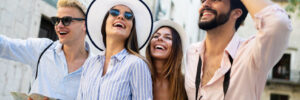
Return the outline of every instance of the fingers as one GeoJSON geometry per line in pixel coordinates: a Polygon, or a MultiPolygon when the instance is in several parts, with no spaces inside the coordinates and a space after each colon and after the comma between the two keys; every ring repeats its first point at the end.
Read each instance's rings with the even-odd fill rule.
{"type": "MultiPolygon", "coordinates": [[[[41,100],[49,100],[49,98],[47,97],[43,97],[43,99],[41,100]]],[[[30,97],[28,97],[27,100],[34,100],[30,97]]]]}
{"type": "Polygon", "coordinates": [[[49,100],[49,98],[48,97],[44,97],[43,100],[49,100]]]}
{"type": "Polygon", "coordinates": [[[28,97],[27,100],[34,100],[30,97],[28,97]]]}

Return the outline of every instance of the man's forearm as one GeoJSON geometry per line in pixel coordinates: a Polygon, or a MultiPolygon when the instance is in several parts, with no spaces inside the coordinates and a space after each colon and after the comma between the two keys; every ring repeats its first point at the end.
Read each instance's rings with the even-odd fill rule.
{"type": "Polygon", "coordinates": [[[248,11],[252,17],[253,18],[255,17],[253,16],[264,8],[270,5],[272,5],[272,2],[269,0],[241,0],[242,2],[248,10],[248,11]]]}

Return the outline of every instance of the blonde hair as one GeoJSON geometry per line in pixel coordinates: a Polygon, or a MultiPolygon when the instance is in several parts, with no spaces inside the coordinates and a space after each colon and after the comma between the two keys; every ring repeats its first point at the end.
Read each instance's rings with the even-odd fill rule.
{"type": "Polygon", "coordinates": [[[84,17],[86,14],[86,8],[82,3],[77,0],[58,0],[57,4],[57,8],[64,7],[74,7],[78,9],[79,9],[79,10],[83,15],[84,17]]]}

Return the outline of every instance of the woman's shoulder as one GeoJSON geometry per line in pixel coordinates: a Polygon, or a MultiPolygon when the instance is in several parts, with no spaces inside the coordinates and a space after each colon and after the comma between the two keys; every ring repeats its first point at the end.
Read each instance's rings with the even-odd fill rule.
{"type": "Polygon", "coordinates": [[[146,75],[150,75],[148,76],[151,77],[150,70],[148,65],[144,59],[140,57],[138,56],[140,55],[137,55],[131,54],[127,56],[128,58],[126,59],[130,62],[129,63],[125,63],[129,65],[128,67],[131,74],[137,74],[135,75],[134,76],[138,75],[142,75],[142,76],[146,75]]]}
{"type": "Polygon", "coordinates": [[[127,54],[129,55],[125,58],[129,61],[130,61],[131,64],[143,64],[147,65],[145,61],[140,57],[136,55],[132,54],[127,54]]]}
{"type": "Polygon", "coordinates": [[[85,61],[82,67],[84,68],[82,69],[87,69],[91,66],[94,66],[96,64],[94,63],[100,62],[101,57],[100,59],[101,56],[97,55],[93,55],[95,56],[88,57],[85,61]]]}

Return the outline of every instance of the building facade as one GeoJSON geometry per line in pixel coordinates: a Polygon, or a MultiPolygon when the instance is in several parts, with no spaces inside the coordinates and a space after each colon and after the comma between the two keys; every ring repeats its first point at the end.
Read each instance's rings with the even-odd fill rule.
{"type": "MultiPolygon", "coordinates": [[[[0,7],[0,34],[11,38],[26,39],[32,37],[51,37],[54,39],[56,39],[55,35],[53,36],[54,29],[49,20],[49,17],[55,16],[56,12],[56,8],[52,5],[56,3],[50,0],[47,1],[43,0],[1,0],[0,7]]],[[[14,91],[19,92],[27,93],[29,88],[32,72],[29,66],[24,64],[9,60],[4,59],[0,59],[0,96],[1,100],[11,100],[13,99],[10,93],[14,91]]]]}
{"type": "MultiPolygon", "coordinates": [[[[56,4],[57,0],[2,0],[0,4],[0,34],[11,38],[26,39],[32,37],[34,38],[39,37],[47,37],[54,40],[56,39],[53,26],[48,19],[52,16],[55,16],[56,12],[56,4]]],[[[300,100],[300,53],[299,51],[300,47],[299,43],[300,33],[299,35],[300,27],[300,17],[297,17],[297,13],[290,13],[293,29],[294,29],[291,35],[289,45],[284,56],[281,60],[268,75],[268,80],[263,94],[262,95],[262,100],[300,100]]],[[[160,19],[170,19],[182,25],[184,28],[188,36],[189,43],[194,43],[203,40],[205,36],[205,31],[199,29],[197,24],[199,16],[198,10],[200,6],[200,0],[143,0],[150,8],[155,22],[160,19]]],[[[0,98],[4,100],[12,100],[10,92],[14,91],[27,93],[32,77],[31,71],[28,65],[0,58],[0,98]]],[[[254,23],[249,14],[244,25],[238,30],[237,34],[242,37],[246,38],[253,35],[257,32],[255,28],[254,23]]],[[[276,2],[284,7],[286,4],[286,0],[280,0],[276,2]]],[[[84,5],[88,5],[93,0],[81,0],[84,5]]],[[[92,52],[97,53],[96,49],[92,48],[92,52]]]]}

